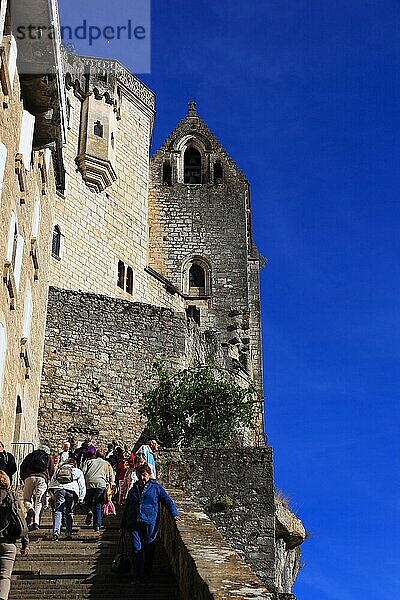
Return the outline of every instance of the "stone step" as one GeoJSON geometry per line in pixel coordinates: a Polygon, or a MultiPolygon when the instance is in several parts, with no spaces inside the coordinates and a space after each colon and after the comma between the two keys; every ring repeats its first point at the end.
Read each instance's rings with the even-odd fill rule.
{"type": "Polygon", "coordinates": [[[104,528],[97,532],[85,524],[86,514],[80,506],[74,516],[73,540],[65,540],[65,533],[63,529],[58,541],[53,541],[53,518],[51,510],[43,511],[39,529],[29,533],[30,543],[30,553],[28,557],[18,556],[13,573],[11,590],[9,600],[100,600],[104,598],[115,600],[179,600],[177,585],[161,543],[157,541],[154,565],[154,571],[150,581],[146,585],[137,583],[132,584],[132,575],[116,575],[111,572],[111,564],[116,552],[119,535],[120,516],[106,517],[103,521],[104,528]]]}

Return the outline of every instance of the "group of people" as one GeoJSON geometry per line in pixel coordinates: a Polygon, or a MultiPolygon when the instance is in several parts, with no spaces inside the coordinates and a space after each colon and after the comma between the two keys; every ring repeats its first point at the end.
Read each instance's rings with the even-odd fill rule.
{"type": "Polygon", "coordinates": [[[16,543],[19,538],[22,542],[21,554],[27,555],[29,551],[28,530],[39,529],[41,512],[52,506],[53,512],[53,541],[59,540],[62,527],[65,527],[65,539],[72,539],[74,509],[77,504],[83,504],[86,511],[85,523],[97,532],[101,530],[104,507],[113,497],[122,509],[120,529],[122,535],[127,537],[131,545],[136,578],[141,581],[152,572],[154,545],[158,530],[160,503],[164,505],[175,519],[179,519],[177,508],[165,490],[156,480],[156,467],[155,456],[160,446],[160,440],[154,435],[134,453],[126,446],[119,446],[113,443],[107,444],[107,451],[95,447],[89,438],[79,447],[72,452],[69,442],[65,442],[61,452],[54,454],[45,446],[28,454],[20,465],[20,477],[23,482],[23,501],[26,511],[25,519],[16,496],[11,490],[12,477],[17,471],[14,457],[4,449],[4,445],[0,442],[0,600],[7,600],[10,587],[11,574],[16,554],[16,543]]]}

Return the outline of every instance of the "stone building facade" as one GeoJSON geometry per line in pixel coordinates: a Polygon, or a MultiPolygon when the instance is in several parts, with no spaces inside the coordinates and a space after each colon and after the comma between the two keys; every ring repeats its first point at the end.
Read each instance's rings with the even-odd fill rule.
{"type": "MultiPolygon", "coordinates": [[[[57,202],[57,150],[64,142],[64,123],[61,97],[63,93],[57,76],[26,75],[29,66],[25,57],[20,55],[19,42],[13,37],[10,25],[10,4],[2,0],[0,15],[1,64],[0,69],[0,253],[2,280],[0,299],[0,438],[8,445],[27,441],[38,444],[37,417],[42,366],[47,297],[50,275],[50,251],[55,207],[57,202]]],[[[50,2],[43,11],[43,18],[53,19],[55,7],[50,2]]],[[[62,66],[55,52],[53,59],[62,74],[62,66]]]]}
{"type": "MultiPolygon", "coordinates": [[[[3,285],[0,301],[0,333],[1,435],[9,442],[37,443],[40,436],[54,443],[54,423],[68,422],[74,400],[80,409],[82,433],[87,427],[96,397],[72,400],[66,390],[90,380],[102,343],[100,322],[113,329],[113,347],[126,349],[126,380],[119,391],[120,404],[136,414],[135,434],[139,434],[138,399],[150,381],[147,367],[163,354],[173,367],[188,366],[196,352],[190,330],[197,327],[200,335],[210,330],[218,339],[220,354],[242,385],[255,385],[258,402],[255,412],[256,438],[262,436],[262,385],[258,271],[260,263],[252,242],[249,182],[198,115],[193,101],[186,116],[150,161],[149,157],[155,112],[155,94],[118,62],[61,53],[57,43],[45,47],[38,65],[33,64],[34,49],[19,46],[13,34],[10,3],[0,3],[3,26],[1,76],[2,101],[0,158],[3,285]],[[80,369],[63,369],[71,361],[62,354],[71,339],[84,330],[91,349],[80,354],[79,342],[75,349],[80,369]],[[138,348],[148,356],[146,368],[136,374],[135,403],[131,399],[129,364],[138,348]],[[146,310],[137,308],[126,322],[116,319],[127,303],[149,307],[154,319],[142,320],[146,310]],[[80,303],[74,294],[63,294],[61,309],[50,291],[51,309],[47,311],[48,286],[82,295],[80,303]],[[169,326],[179,321],[181,344],[158,342],[171,335],[169,326]],[[158,322],[159,310],[170,310],[169,324],[158,322]],[[90,294],[97,313],[87,312],[85,294],[90,294]],[[40,432],[37,427],[40,390],[40,432]],[[44,356],[42,389],[39,380],[44,356]],[[108,309],[106,298],[116,300],[108,309]],[[46,319],[47,329],[45,351],[44,336],[46,319]]],[[[35,0],[31,12],[57,24],[57,3],[35,0]]],[[[102,436],[118,437],[122,431],[118,410],[102,436]]],[[[14,0],[14,14],[24,10],[23,0],[14,0]]],[[[57,435],[63,439],[69,432],[61,428],[57,435]]]]}
{"type": "MultiPolygon", "coordinates": [[[[41,41],[30,54],[13,35],[9,0],[0,1],[0,253],[2,276],[0,299],[0,439],[18,455],[44,442],[56,450],[66,438],[77,444],[89,435],[99,444],[113,439],[134,445],[146,425],[140,412],[141,395],[153,384],[152,364],[161,357],[172,371],[205,363],[211,355],[241,385],[255,387],[254,430],[241,438],[241,445],[250,445],[258,459],[253,475],[267,483],[253,492],[266,495],[255,519],[250,505],[238,497],[236,512],[248,515],[253,529],[264,519],[264,529],[258,540],[244,540],[254,553],[247,560],[271,588],[286,594],[298,569],[298,554],[286,527],[274,525],[272,457],[264,444],[259,277],[260,260],[252,238],[249,182],[199,116],[194,102],[189,103],[189,112],[150,160],[150,148],[155,116],[155,94],[118,62],[61,53],[57,0],[30,0],[31,17],[54,25],[55,35],[44,47],[41,41]]],[[[207,483],[204,472],[204,495],[192,480],[187,489],[205,506],[216,492],[218,475],[207,483]]],[[[244,555],[239,526],[228,532],[244,555]]],[[[13,0],[13,12],[26,11],[26,0],[13,0]]],[[[237,481],[227,476],[222,482],[230,494],[237,481]]],[[[215,474],[220,461],[214,448],[210,450],[215,474]]],[[[214,518],[222,532],[225,520],[214,518]]],[[[190,468],[198,473],[194,455],[190,468]]]]}

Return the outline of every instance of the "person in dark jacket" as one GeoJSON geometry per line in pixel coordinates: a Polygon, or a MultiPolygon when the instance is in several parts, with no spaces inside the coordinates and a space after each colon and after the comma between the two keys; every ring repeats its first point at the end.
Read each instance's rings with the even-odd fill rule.
{"type": "Polygon", "coordinates": [[[0,600],[7,600],[9,595],[12,571],[14,566],[17,550],[16,543],[19,538],[22,542],[21,555],[27,555],[29,550],[29,543],[27,526],[20,507],[16,494],[10,490],[10,480],[6,472],[0,471],[0,521],[1,525],[0,530],[0,600]],[[17,521],[20,525],[19,531],[17,531],[14,524],[16,515],[18,515],[17,521]]]}
{"type": "Polygon", "coordinates": [[[120,527],[122,532],[128,532],[132,545],[134,566],[137,579],[141,582],[145,576],[150,576],[152,572],[154,552],[154,545],[158,532],[159,516],[159,503],[163,504],[176,520],[180,519],[178,511],[173,501],[161,485],[151,478],[151,469],[146,463],[137,469],[138,480],[129,491],[124,509],[120,527]]]}
{"type": "Polygon", "coordinates": [[[0,470],[6,473],[10,480],[10,484],[12,484],[12,480],[13,476],[17,471],[17,467],[15,458],[13,454],[5,450],[4,443],[0,441],[0,470]]]}
{"type": "Polygon", "coordinates": [[[87,460],[95,457],[96,453],[96,447],[92,443],[90,437],[84,440],[81,446],[74,451],[73,458],[76,460],[78,468],[82,469],[84,464],[87,460]]]}
{"type": "Polygon", "coordinates": [[[53,458],[50,454],[50,449],[43,445],[42,448],[29,453],[25,458],[21,464],[20,471],[21,478],[24,482],[23,498],[25,507],[27,510],[27,514],[26,518],[28,525],[35,529],[39,529],[40,518],[42,507],[42,500],[47,491],[48,483],[54,473],[54,463],[53,458]]]}

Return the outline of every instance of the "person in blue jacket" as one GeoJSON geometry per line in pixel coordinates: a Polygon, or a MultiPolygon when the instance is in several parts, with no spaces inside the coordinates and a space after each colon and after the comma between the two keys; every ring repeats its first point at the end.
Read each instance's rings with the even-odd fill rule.
{"type": "Polygon", "coordinates": [[[138,480],[129,491],[123,513],[120,528],[122,532],[128,532],[131,539],[133,554],[133,560],[136,576],[139,581],[143,581],[145,576],[150,576],[152,572],[155,541],[158,533],[159,517],[159,503],[163,504],[176,520],[180,519],[178,511],[173,501],[161,485],[155,480],[151,478],[151,468],[145,463],[136,470],[138,480]]]}

